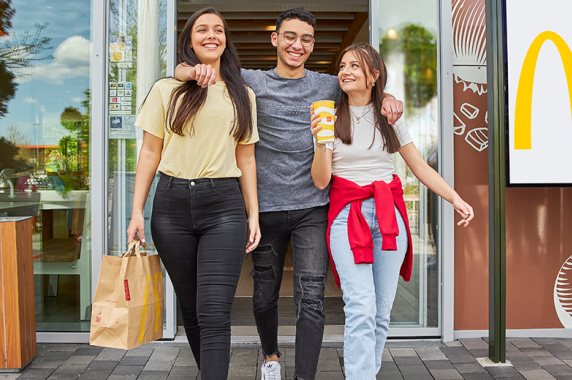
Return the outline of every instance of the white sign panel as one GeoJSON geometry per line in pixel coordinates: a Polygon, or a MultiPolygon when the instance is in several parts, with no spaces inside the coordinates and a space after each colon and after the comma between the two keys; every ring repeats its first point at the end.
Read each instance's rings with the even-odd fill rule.
{"type": "Polygon", "coordinates": [[[508,185],[548,186],[572,186],[572,20],[572,0],[506,0],[506,48],[508,67],[508,80],[509,134],[508,149],[509,163],[508,172],[509,180],[508,185]]]}

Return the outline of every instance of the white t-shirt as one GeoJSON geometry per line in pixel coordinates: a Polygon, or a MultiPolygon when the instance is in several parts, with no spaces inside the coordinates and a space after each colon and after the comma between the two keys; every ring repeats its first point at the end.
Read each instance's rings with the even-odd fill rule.
{"type": "MultiPolygon", "coordinates": [[[[353,139],[352,144],[346,145],[336,138],[333,144],[328,144],[333,148],[332,167],[332,174],[354,182],[361,186],[368,185],[375,181],[384,181],[388,183],[392,181],[395,169],[392,160],[392,155],[385,150],[381,134],[374,126],[374,113],[370,110],[371,105],[361,107],[350,107],[354,114],[359,117],[369,110],[366,115],[361,118],[358,125],[355,117],[351,114],[353,139]],[[375,130],[375,143],[371,145],[375,130]]],[[[394,128],[401,146],[408,144],[413,142],[406,125],[401,117],[395,124],[394,128]]]]}

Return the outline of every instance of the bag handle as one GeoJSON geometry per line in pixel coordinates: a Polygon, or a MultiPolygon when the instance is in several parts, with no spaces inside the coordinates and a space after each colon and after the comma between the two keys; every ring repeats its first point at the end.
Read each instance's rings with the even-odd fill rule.
{"type": "Polygon", "coordinates": [[[136,256],[141,259],[141,256],[147,256],[147,254],[145,246],[141,246],[140,241],[136,239],[133,239],[129,244],[127,250],[121,257],[129,257],[136,256]],[[142,254],[140,251],[140,247],[143,247],[144,252],[142,254]]]}

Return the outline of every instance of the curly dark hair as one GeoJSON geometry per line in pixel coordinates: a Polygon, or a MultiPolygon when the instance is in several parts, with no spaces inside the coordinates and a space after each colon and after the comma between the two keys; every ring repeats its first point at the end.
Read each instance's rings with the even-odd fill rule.
{"type": "Polygon", "coordinates": [[[302,7],[298,7],[285,11],[278,16],[276,24],[276,32],[278,33],[280,29],[282,22],[286,20],[297,19],[305,22],[312,26],[315,30],[316,26],[316,20],[313,14],[302,7]]]}

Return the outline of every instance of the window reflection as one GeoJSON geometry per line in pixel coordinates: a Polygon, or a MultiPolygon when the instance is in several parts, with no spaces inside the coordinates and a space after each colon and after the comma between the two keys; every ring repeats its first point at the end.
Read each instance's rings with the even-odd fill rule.
{"type": "Polygon", "coordinates": [[[91,56],[91,0],[71,0],[67,2],[10,0],[3,0],[0,9],[0,216],[32,216],[34,221],[33,240],[37,331],[88,331],[91,297],[91,281],[89,220],[91,98],[90,60],[91,56]]]}
{"type": "MultiPolygon", "coordinates": [[[[404,118],[416,146],[429,165],[438,170],[438,136],[437,49],[436,31],[437,9],[435,3],[421,0],[406,0],[397,4],[388,0],[381,0],[380,5],[380,32],[379,51],[386,64],[388,72],[388,83],[387,92],[404,101],[404,118]]],[[[418,181],[399,155],[394,155],[394,164],[404,186],[404,196],[407,206],[414,247],[413,275],[410,282],[404,282],[401,278],[391,318],[392,325],[417,325],[421,327],[434,327],[438,326],[438,210],[438,197],[418,181]]]]}

